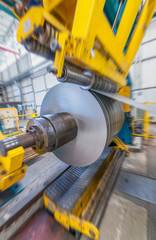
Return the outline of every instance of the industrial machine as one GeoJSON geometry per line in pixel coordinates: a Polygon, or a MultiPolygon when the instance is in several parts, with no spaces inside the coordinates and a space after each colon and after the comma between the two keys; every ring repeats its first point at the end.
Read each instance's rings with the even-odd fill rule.
{"type": "MultiPolygon", "coordinates": [[[[106,158],[109,159],[109,163],[115,159],[122,159],[129,150],[117,137],[124,123],[125,113],[131,112],[129,104],[121,104],[121,102],[108,97],[110,93],[119,94],[130,98],[130,87],[126,78],[130,67],[150,21],[154,13],[156,6],[156,0],[137,1],[131,0],[126,1],[122,0],[115,1],[109,0],[43,0],[43,7],[41,3],[36,6],[32,6],[30,2],[16,3],[14,10],[16,15],[19,19],[19,26],[17,30],[17,40],[26,47],[27,50],[53,61],[53,65],[47,70],[55,75],[61,84],[54,87],[47,93],[42,103],[40,117],[29,121],[27,125],[27,134],[6,139],[0,141],[0,151],[2,156],[6,157],[9,152],[20,147],[27,148],[31,146],[33,150],[40,154],[53,151],[58,158],[69,165],[73,166],[73,171],[77,171],[74,167],[82,167],[89,166],[91,170],[87,170],[89,175],[93,170],[89,165],[97,163],[97,160],[113,141],[118,145],[110,151],[106,158]],[[118,154],[113,157],[116,151],[118,154]]],[[[87,225],[90,223],[80,221],[81,216],[85,216],[73,207],[57,202],[61,202],[60,196],[65,196],[65,191],[60,193],[58,188],[57,193],[54,194],[55,185],[44,194],[45,205],[49,210],[62,225],[69,229],[71,228],[83,233],[94,239],[98,239],[99,233],[96,225],[87,225]],[[73,215],[68,215],[70,210],[73,215]]],[[[103,179],[104,170],[100,176],[99,172],[99,179],[95,186],[103,179]]],[[[121,134],[129,134],[125,127],[121,134]]],[[[91,183],[97,173],[90,178],[91,183]]],[[[66,197],[66,203],[71,201],[66,197]]],[[[106,170],[111,165],[107,164],[106,170]]],[[[97,167],[97,172],[101,169],[97,167]]],[[[82,195],[85,192],[80,191],[82,195]]]]}
{"type": "MultiPolygon", "coordinates": [[[[28,132],[23,140],[21,136],[15,138],[1,143],[1,151],[2,155],[6,155],[7,151],[20,146],[26,147],[33,146],[34,150],[43,153],[47,151],[55,150],[57,156],[70,165],[84,166],[90,164],[96,160],[113,139],[120,131],[124,121],[124,111],[129,112],[130,108],[127,104],[122,106],[119,102],[103,96],[96,91],[111,93],[119,93],[130,98],[130,86],[126,86],[127,82],[126,78],[128,71],[143,37],[146,29],[154,13],[156,5],[154,0],[145,1],[144,5],[141,0],[134,4],[133,1],[117,1],[111,13],[110,10],[111,1],[87,1],[77,0],[69,1],[58,0],[54,1],[43,1],[43,7],[39,2],[37,7],[31,5],[31,1],[15,4],[15,13],[20,21],[17,33],[17,40],[26,47],[28,51],[38,54],[54,61],[54,65],[48,70],[57,76],[57,80],[64,83],[53,88],[48,92],[43,101],[41,111],[41,117],[44,119],[36,119],[37,123],[31,122],[28,125],[28,132]],[[52,119],[60,123],[59,127],[64,124],[66,117],[60,117],[59,113],[63,112],[67,114],[71,114],[75,123],[75,134],[73,138],[70,138],[66,130],[67,135],[63,134],[64,129],[57,129],[52,119]],[[47,132],[46,128],[42,134],[43,124],[51,122],[52,132],[47,132]],[[59,134],[63,135],[64,140],[59,143],[59,134]],[[76,160],[79,154],[83,155],[81,160],[76,160]],[[54,132],[54,142],[50,140],[53,132],[54,132]],[[92,148],[96,144],[96,150],[92,148]],[[57,150],[55,149],[66,144],[57,150]],[[57,114],[53,116],[48,114],[57,114]]],[[[67,125],[71,127],[71,133],[73,127],[68,118],[67,125]]]]}

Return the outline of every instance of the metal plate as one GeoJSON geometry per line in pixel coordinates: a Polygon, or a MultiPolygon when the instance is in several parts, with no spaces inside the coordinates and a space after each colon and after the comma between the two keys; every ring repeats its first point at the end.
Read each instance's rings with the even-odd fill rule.
{"type": "Polygon", "coordinates": [[[97,160],[103,151],[106,144],[107,132],[106,122],[104,114],[100,105],[94,96],[88,91],[82,89],[74,84],[65,83],[57,85],[50,90],[46,95],[42,103],[41,110],[41,115],[50,114],[54,113],[67,112],[73,115],[77,121],[78,127],[78,133],[76,139],[66,144],[58,149],[53,152],[59,159],[68,164],[74,166],[86,166],[92,163],[97,160]]]}
{"type": "Polygon", "coordinates": [[[138,102],[130,98],[128,98],[124,96],[117,94],[107,92],[99,90],[93,89],[91,90],[97,93],[99,93],[105,96],[109,97],[113,99],[129,105],[142,110],[145,111],[147,111],[151,113],[156,114],[156,109],[155,104],[149,105],[147,105],[143,103],[138,102]]]}

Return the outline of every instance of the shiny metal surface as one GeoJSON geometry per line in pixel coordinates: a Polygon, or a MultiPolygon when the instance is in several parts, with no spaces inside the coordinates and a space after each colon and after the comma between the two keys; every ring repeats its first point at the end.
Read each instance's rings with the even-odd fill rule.
{"type": "MultiPolygon", "coordinates": [[[[56,149],[61,146],[69,142],[74,139],[77,135],[77,125],[76,121],[72,115],[68,113],[64,112],[65,113],[59,113],[47,115],[42,116],[44,119],[49,121],[53,129],[55,138],[55,146],[54,148],[49,149],[49,151],[53,151],[54,149],[55,148],[56,149]]],[[[49,146],[51,141],[49,134],[46,135],[49,137],[49,146]]]]}
{"type": "Polygon", "coordinates": [[[104,146],[106,143],[107,130],[106,121],[102,110],[99,104],[93,95],[89,91],[83,90],[78,86],[73,84],[66,83],[57,85],[50,90],[46,95],[42,103],[41,110],[41,115],[63,112],[67,112],[73,115],[77,121],[78,129],[77,137],[72,141],[61,147],[53,152],[59,159],[68,164],[74,166],[83,166],[88,165],[94,162],[101,154],[103,152],[104,146]]]}
{"type": "Polygon", "coordinates": [[[67,66],[65,65],[64,65],[61,78],[56,78],[59,80],[57,81],[76,84],[82,86],[82,88],[87,90],[92,89],[102,90],[108,92],[116,93],[119,89],[117,85],[111,81],[100,76],[94,74],[88,71],[84,71],[81,69],[76,68],[68,64],[67,66]]]}
{"type": "Polygon", "coordinates": [[[120,103],[115,104],[116,100],[113,107],[111,101],[104,99],[98,96],[95,98],[93,94],[90,92],[82,89],[78,86],[73,84],[65,83],[64,84],[60,84],[52,88],[46,95],[42,103],[41,110],[41,115],[51,114],[56,113],[63,112],[67,112],[73,115],[77,122],[78,130],[77,137],[72,141],[68,143],[54,151],[54,153],[59,159],[68,164],[74,166],[86,166],[92,163],[97,160],[103,151],[108,145],[114,136],[120,129],[122,125],[123,121],[123,111],[122,107],[120,103]],[[102,101],[106,102],[108,103],[103,104],[102,101]]]}
{"type": "Polygon", "coordinates": [[[25,47],[27,51],[34,53],[38,55],[47,59],[52,60],[54,61],[55,55],[56,54],[49,49],[51,48],[45,47],[47,46],[41,44],[36,40],[32,38],[29,39],[24,41],[23,44],[25,47]]]}
{"type": "Polygon", "coordinates": [[[65,66],[64,65],[62,74],[61,78],[57,78],[59,82],[65,82],[72,83],[83,86],[87,87],[92,85],[93,84],[92,79],[92,77],[87,75],[83,74],[83,72],[79,70],[79,72],[77,69],[73,69],[65,66]]]}
{"type": "Polygon", "coordinates": [[[147,105],[143,103],[137,102],[134,100],[118,94],[113,93],[100,90],[95,89],[91,89],[96,93],[99,93],[100,94],[108,97],[121,102],[124,103],[129,104],[127,105],[134,106],[136,108],[140,109],[144,111],[147,111],[151,113],[156,114],[156,108],[154,104],[148,105],[147,105]]]}

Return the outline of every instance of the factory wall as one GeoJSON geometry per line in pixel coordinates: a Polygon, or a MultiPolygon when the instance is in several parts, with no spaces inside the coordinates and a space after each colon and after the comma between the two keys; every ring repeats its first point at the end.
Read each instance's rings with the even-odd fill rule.
{"type": "Polygon", "coordinates": [[[22,102],[23,107],[24,106],[28,106],[32,104],[36,107],[35,108],[36,112],[40,112],[40,107],[43,99],[47,91],[52,87],[58,83],[55,76],[49,73],[47,73],[46,67],[52,63],[48,61],[35,55],[25,54],[25,55],[5,69],[2,74],[2,82],[7,83],[6,90],[7,101],[12,102],[22,102]]]}
{"type": "Polygon", "coordinates": [[[47,73],[40,76],[33,78],[29,77],[21,80],[19,84],[20,86],[20,90],[18,85],[14,83],[6,87],[7,94],[8,100],[9,101],[13,102],[14,101],[18,101],[23,103],[23,106],[27,106],[33,104],[34,104],[36,112],[40,112],[40,109],[42,101],[46,93],[49,89],[57,84],[58,84],[58,82],[55,76],[49,73],[47,73]]]}
{"type": "Polygon", "coordinates": [[[156,20],[154,19],[153,19],[150,24],[148,28],[144,38],[133,63],[131,67],[130,72],[132,80],[133,85],[132,92],[133,99],[134,99],[140,102],[156,102],[156,20]]]}

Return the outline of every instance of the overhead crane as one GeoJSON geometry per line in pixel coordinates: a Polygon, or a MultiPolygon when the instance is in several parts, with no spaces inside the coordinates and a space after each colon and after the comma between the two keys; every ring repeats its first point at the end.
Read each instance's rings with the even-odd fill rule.
{"type": "MultiPolygon", "coordinates": [[[[8,156],[14,151],[19,155],[19,149],[30,147],[39,154],[43,154],[47,152],[52,152],[61,160],[71,166],[67,171],[60,176],[44,193],[45,207],[54,215],[55,219],[68,229],[73,229],[94,239],[99,238],[98,225],[100,221],[99,212],[103,213],[102,200],[109,195],[106,190],[106,186],[112,187],[124,157],[129,151],[127,146],[117,137],[123,125],[126,113],[130,112],[130,104],[122,104],[118,101],[108,97],[104,93],[120,94],[130,98],[130,87],[126,78],[133,60],[156,8],[156,0],[138,0],[116,1],[106,0],[44,0],[35,7],[31,1],[15,2],[14,13],[19,19],[19,25],[17,31],[17,41],[25,46],[27,50],[53,61],[51,67],[47,70],[56,76],[60,84],[52,88],[46,95],[42,103],[40,117],[29,121],[26,134],[0,141],[0,148],[2,163],[7,160],[8,156]],[[113,179],[112,185],[108,183],[113,179]],[[113,142],[113,146],[109,146],[113,142]]],[[[23,168],[22,159],[16,170],[23,168]]],[[[4,176],[9,179],[9,172],[4,176]]],[[[14,184],[10,180],[10,185],[14,184]]]]}

